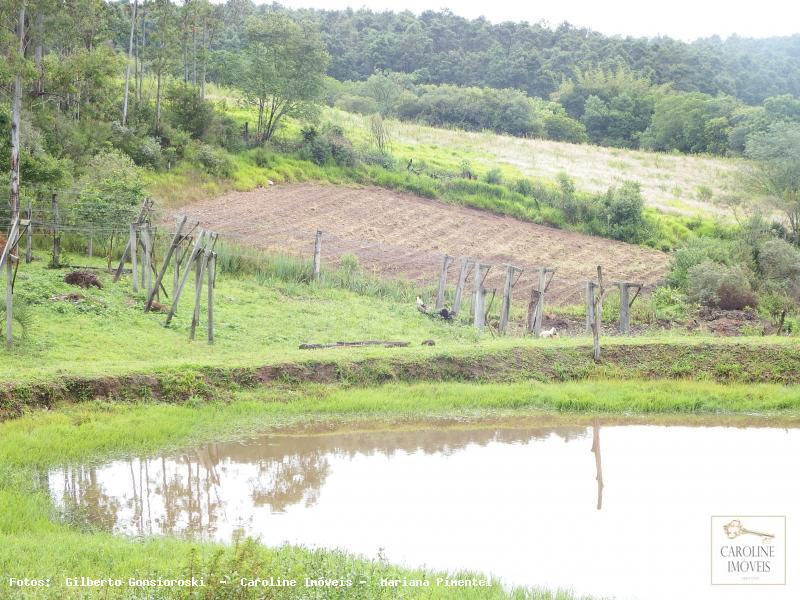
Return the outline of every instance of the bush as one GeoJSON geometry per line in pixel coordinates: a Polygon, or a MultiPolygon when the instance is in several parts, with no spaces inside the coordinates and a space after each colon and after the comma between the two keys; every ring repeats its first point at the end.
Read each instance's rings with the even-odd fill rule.
{"type": "Polygon", "coordinates": [[[756,307],[756,299],[745,274],[739,267],[730,267],[710,260],[706,260],[689,268],[687,276],[687,294],[690,300],[708,307],[714,307],[729,310],[740,310],[749,306],[756,307]]]}
{"type": "Polygon", "coordinates": [[[551,140],[575,143],[584,143],[588,141],[588,138],[585,125],[563,113],[556,112],[545,117],[544,122],[544,126],[547,138],[551,140]]]}
{"type": "Polygon", "coordinates": [[[639,184],[634,182],[624,182],[620,188],[610,188],[603,199],[606,222],[606,235],[611,238],[632,243],[640,243],[648,236],[648,230],[644,215],[644,201],[641,195],[639,184]]]}
{"type": "Polygon", "coordinates": [[[74,214],[69,216],[74,220],[104,228],[117,228],[124,232],[128,232],[128,226],[147,194],[138,170],[130,158],[116,149],[93,156],[87,165],[86,174],[77,182],[80,189],[78,199],[73,208],[74,214]]]}
{"type": "Polygon", "coordinates": [[[783,329],[786,316],[790,315],[795,311],[796,305],[793,299],[784,293],[776,291],[772,291],[761,295],[758,304],[758,308],[761,313],[767,315],[773,324],[779,327],[779,330],[783,329]]]}
{"type": "Polygon", "coordinates": [[[136,165],[157,169],[161,167],[163,163],[163,159],[161,150],[161,146],[158,140],[152,137],[141,134],[132,128],[123,126],[115,122],[112,126],[112,142],[114,147],[123,152],[131,158],[136,165]]]}
{"type": "Polygon", "coordinates": [[[337,126],[330,127],[321,134],[314,126],[302,128],[302,144],[300,153],[302,158],[312,161],[318,165],[323,165],[329,162],[333,162],[339,166],[352,167],[358,164],[359,158],[350,141],[346,136],[341,128],[337,126]]]}
{"type": "Polygon", "coordinates": [[[167,115],[169,123],[187,132],[196,139],[203,138],[213,122],[215,115],[213,105],[208,101],[202,98],[199,90],[187,85],[182,84],[171,87],[167,92],[168,108],[167,115]]]}
{"type": "Polygon", "coordinates": [[[221,177],[232,177],[234,170],[234,166],[232,161],[224,151],[202,143],[198,143],[194,150],[194,160],[201,165],[206,172],[213,175],[221,177]]]}
{"type": "Polygon", "coordinates": [[[390,154],[374,150],[368,150],[360,153],[360,159],[364,164],[371,165],[376,165],[388,170],[392,170],[396,168],[396,159],[390,154]]]}
{"type": "Polygon", "coordinates": [[[689,240],[686,245],[676,251],[672,259],[667,280],[668,284],[684,291],[688,289],[688,273],[691,268],[705,261],[709,261],[728,265],[734,258],[734,250],[731,242],[719,239],[702,237],[689,240]]]}
{"type": "Polygon", "coordinates": [[[759,249],[758,256],[758,267],[767,280],[786,289],[795,289],[800,279],[800,251],[786,241],[779,239],[772,239],[763,243],[759,249]]]}
{"type": "Polygon", "coordinates": [[[484,179],[486,183],[494,185],[498,185],[502,184],[502,176],[501,172],[499,168],[493,168],[486,172],[484,179]]]}

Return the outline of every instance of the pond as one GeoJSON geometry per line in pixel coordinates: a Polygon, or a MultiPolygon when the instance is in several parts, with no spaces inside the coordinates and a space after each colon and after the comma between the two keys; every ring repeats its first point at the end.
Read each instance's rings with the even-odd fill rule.
{"type": "Polygon", "coordinates": [[[242,441],[206,444],[190,450],[55,470],[47,476],[56,504],[107,530],[126,535],[162,535],[229,541],[240,528],[271,546],[287,542],[311,547],[338,548],[375,558],[380,553],[393,563],[445,570],[469,570],[500,577],[505,584],[569,588],[581,593],[622,598],[798,598],[797,567],[791,563],[800,535],[792,536],[793,513],[800,505],[800,429],[747,424],[735,426],[659,425],[589,422],[574,424],[530,419],[517,424],[501,423],[465,426],[422,425],[417,429],[314,434],[269,434],[242,441]],[[787,586],[710,586],[710,516],[727,515],[789,515],[787,586]]]}

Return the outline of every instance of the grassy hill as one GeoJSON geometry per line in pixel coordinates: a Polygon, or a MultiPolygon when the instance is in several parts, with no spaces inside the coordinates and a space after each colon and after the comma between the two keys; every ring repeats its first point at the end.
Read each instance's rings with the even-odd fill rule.
{"type": "MultiPolygon", "coordinates": [[[[489,132],[472,132],[455,129],[445,129],[388,119],[388,126],[394,140],[392,150],[398,157],[423,161],[435,167],[452,170],[458,168],[460,161],[467,160],[482,174],[493,168],[500,168],[503,175],[509,178],[528,176],[554,180],[561,173],[565,173],[575,180],[579,189],[591,192],[603,192],[610,186],[629,180],[639,182],[648,205],[661,211],[683,215],[710,217],[727,213],[725,202],[742,200],[742,193],[738,175],[749,163],[744,159],[662,153],[604,147],[587,144],[573,144],[540,139],[528,139],[489,132]]],[[[369,122],[367,117],[334,109],[326,109],[325,118],[340,125],[363,144],[368,143],[369,122]]]]}

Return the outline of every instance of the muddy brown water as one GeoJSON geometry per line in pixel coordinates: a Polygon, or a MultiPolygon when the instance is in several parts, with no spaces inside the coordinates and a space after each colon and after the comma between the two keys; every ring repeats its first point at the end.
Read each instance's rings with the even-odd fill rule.
{"type": "Polygon", "coordinates": [[[795,523],[800,505],[800,429],[795,422],[783,428],[761,421],[719,425],[661,425],[607,423],[567,424],[550,421],[513,427],[506,424],[318,434],[269,434],[242,441],[211,443],[189,450],[53,470],[48,475],[51,494],[61,509],[112,532],[129,535],[161,535],[230,541],[239,529],[269,545],[292,543],[311,547],[338,548],[376,558],[379,552],[394,564],[440,570],[469,570],[498,576],[505,584],[568,588],[580,593],[622,598],[779,599],[800,597],[798,556],[800,532],[795,523]],[[787,515],[787,585],[778,586],[710,586],[710,519],[712,515],[787,515]]]}

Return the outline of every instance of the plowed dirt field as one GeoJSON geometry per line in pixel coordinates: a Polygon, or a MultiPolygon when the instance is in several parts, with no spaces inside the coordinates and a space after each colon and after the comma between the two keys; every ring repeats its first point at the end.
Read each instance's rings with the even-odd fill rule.
{"type": "MultiPolygon", "coordinates": [[[[581,301],[586,280],[595,277],[597,265],[602,265],[608,281],[625,280],[654,285],[664,276],[668,260],[667,254],[642,247],[542,226],[483,211],[378,188],[359,188],[312,184],[294,184],[227,194],[221,197],[188,205],[176,211],[201,221],[203,226],[228,235],[230,239],[265,249],[311,256],[316,229],[323,230],[323,262],[337,260],[345,253],[355,254],[364,269],[385,276],[406,278],[432,284],[437,281],[443,252],[458,257],[468,257],[493,265],[486,286],[502,288],[503,264],[512,264],[525,269],[514,290],[516,297],[525,298],[537,278],[536,267],[551,266],[557,269],[548,294],[548,303],[569,304],[581,301]]],[[[459,269],[457,262],[450,270],[450,282],[454,283],[459,269]]]]}

